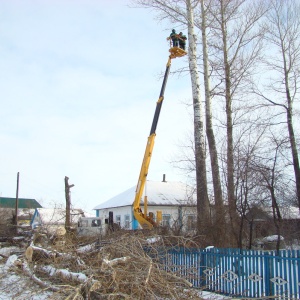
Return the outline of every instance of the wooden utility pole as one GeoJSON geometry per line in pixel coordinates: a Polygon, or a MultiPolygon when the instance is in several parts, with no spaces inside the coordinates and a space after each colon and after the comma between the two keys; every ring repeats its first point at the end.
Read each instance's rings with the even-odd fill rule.
{"type": "Polygon", "coordinates": [[[74,184],[69,185],[68,181],[69,179],[66,175],[65,177],[65,189],[66,207],[66,214],[65,227],[67,231],[70,229],[71,223],[70,217],[71,201],[70,190],[73,186],[74,188],[74,184]]]}
{"type": "Polygon", "coordinates": [[[15,211],[15,225],[18,225],[18,204],[19,200],[18,202],[19,188],[19,171],[17,174],[17,181],[16,196],[15,211]]]}

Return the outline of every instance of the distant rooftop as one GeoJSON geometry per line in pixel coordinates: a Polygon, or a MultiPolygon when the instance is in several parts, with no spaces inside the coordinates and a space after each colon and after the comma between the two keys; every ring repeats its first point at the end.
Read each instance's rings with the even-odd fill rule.
{"type": "MultiPolygon", "coordinates": [[[[36,216],[39,216],[41,224],[63,224],[65,223],[66,215],[66,209],[56,208],[38,208],[35,210],[35,214],[33,218],[33,223],[36,216]]],[[[78,222],[79,218],[85,216],[83,211],[81,210],[83,209],[71,209],[70,211],[71,223],[75,223],[78,222]]]]}
{"type": "MultiPolygon", "coordinates": [[[[182,205],[195,204],[195,197],[193,193],[193,188],[184,183],[180,182],[175,182],[163,181],[159,182],[153,181],[147,181],[143,196],[141,200],[141,204],[143,204],[143,198],[146,193],[148,200],[148,205],[164,205],[168,206],[173,205],[182,205]]],[[[135,194],[136,186],[134,186],[129,189],[123,192],[99,205],[93,208],[95,210],[109,208],[119,207],[132,205],[134,200],[135,194]]]]}
{"type": "MultiPolygon", "coordinates": [[[[18,198],[18,208],[33,208],[33,209],[37,208],[41,208],[42,206],[34,199],[18,198]]],[[[16,202],[16,198],[2,197],[0,197],[0,208],[15,208],[16,202]]]]}

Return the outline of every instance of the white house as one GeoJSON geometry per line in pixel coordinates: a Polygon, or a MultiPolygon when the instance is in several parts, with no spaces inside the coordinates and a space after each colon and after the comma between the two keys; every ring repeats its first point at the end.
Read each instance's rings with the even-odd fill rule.
{"type": "MultiPolygon", "coordinates": [[[[177,228],[181,227],[184,230],[189,230],[193,229],[196,219],[196,199],[194,193],[194,189],[187,185],[181,182],[174,182],[166,181],[164,175],[164,180],[160,182],[151,181],[147,181],[144,193],[141,202],[141,209],[143,210],[143,200],[145,195],[147,196],[148,204],[148,213],[153,212],[155,216],[157,211],[162,211],[162,226],[177,228]]],[[[134,186],[120,194],[95,207],[96,212],[96,216],[101,218],[102,224],[107,223],[109,216],[109,212],[113,212],[113,222],[118,224],[121,228],[128,229],[136,229],[140,228],[136,219],[134,218],[132,205],[134,201],[136,186],[134,186]]]]}

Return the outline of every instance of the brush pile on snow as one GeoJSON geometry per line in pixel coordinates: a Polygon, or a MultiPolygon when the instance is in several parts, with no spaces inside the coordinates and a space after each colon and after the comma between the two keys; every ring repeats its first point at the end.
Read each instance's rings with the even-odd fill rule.
{"type": "MultiPolygon", "coordinates": [[[[105,241],[89,243],[81,245],[71,239],[66,241],[63,246],[58,247],[51,245],[41,244],[34,241],[20,254],[1,255],[6,262],[2,270],[3,274],[9,269],[14,271],[17,276],[23,275],[38,288],[35,293],[36,295],[50,293],[52,297],[36,299],[147,299],[201,299],[195,290],[191,289],[192,285],[187,281],[174,272],[169,272],[159,259],[166,246],[164,239],[159,237],[149,238],[142,236],[123,234],[122,236],[111,238],[105,241]]],[[[35,298],[31,294],[31,299],[35,298]]]]}

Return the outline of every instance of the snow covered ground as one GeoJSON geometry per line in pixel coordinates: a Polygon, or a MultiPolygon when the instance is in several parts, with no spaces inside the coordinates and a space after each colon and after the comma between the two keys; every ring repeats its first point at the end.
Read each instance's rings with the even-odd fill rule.
{"type": "Polygon", "coordinates": [[[204,291],[200,291],[198,295],[204,299],[209,300],[221,300],[234,299],[232,298],[231,298],[220,295],[209,292],[204,291]]]}
{"type": "MultiPolygon", "coordinates": [[[[15,299],[16,300],[26,300],[31,299],[35,300],[54,299],[51,292],[49,292],[42,290],[36,285],[31,282],[29,278],[24,277],[24,275],[15,272],[11,270],[7,270],[7,268],[1,265],[0,270],[0,299],[3,300],[15,299]]],[[[60,298],[55,298],[58,299],[60,298]]]]}
{"type": "Polygon", "coordinates": [[[25,252],[21,249],[16,247],[5,247],[0,249],[0,300],[12,300],[10,299],[18,300],[30,300],[58,299],[56,300],[62,299],[59,295],[55,295],[51,292],[43,289],[34,283],[19,270],[14,265],[15,261],[18,259],[18,255],[11,253],[25,252]],[[7,259],[2,257],[2,255],[9,258],[7,259]]]}

